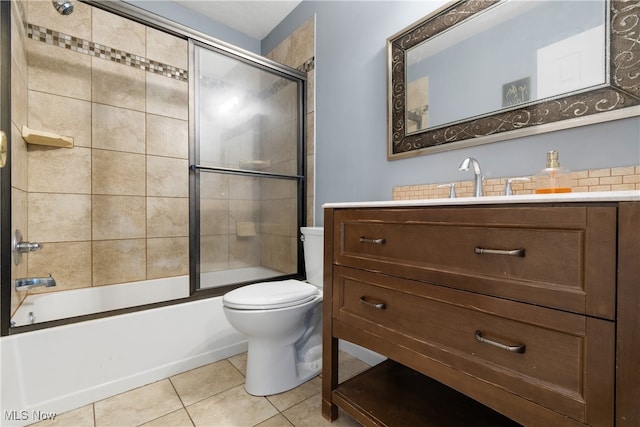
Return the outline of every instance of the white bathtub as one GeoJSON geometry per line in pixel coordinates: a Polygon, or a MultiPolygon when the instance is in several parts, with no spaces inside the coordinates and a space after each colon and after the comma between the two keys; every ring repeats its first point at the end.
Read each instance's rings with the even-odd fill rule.
{"type": "Polygon", "coordinates": [[[184,298],[189,296],[189,277],[185,276],[157,279],[96,287],[29,295],[19,307],[12,317],[13,326],[19,326],[72,317],[158,302],[184,298]]]}
{"type": "MultiPolygon", "coordinates": [[[[125,391],[246,351],[246,340],[228,324],[223,312],[221,297],[206,299],[17,334],[0,338],[1,387],[0,392],[0,426],[21,426],[37,421],[39,415],[50,413],[62,413],[125,391]]],[[[28,313],[33,312],[37,322],[102,311],[160,300],[180,298],[188,294],[188,278],[183,278],[108,286],[29,296],[13,319],[18,325],[30,322],[28,313]]]]}
{"type": "MultiPolygon", "coordinates": [[[[102,312],[147,304],[184,298],[189,296],[189,275],[182,276],[79,289],[30,295],[21,304],[12,317],[13,326],[21,326],[48,321],[102,312]]],[[[259,266],[204,273],[201,278],[201,288],[208,289],[245,281],[257,281],[283,275],[280,272],[259,266]]]]}

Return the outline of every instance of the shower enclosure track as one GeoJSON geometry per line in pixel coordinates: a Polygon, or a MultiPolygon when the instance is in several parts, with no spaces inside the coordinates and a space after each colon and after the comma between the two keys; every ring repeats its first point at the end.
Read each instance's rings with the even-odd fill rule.
{"type": "Polygon", "coordinates": [[[209,172],[215,172],[227,174],[240,175],[248,175],[281,179],[299,180],[304,181],[305,177],[303,175],[299,175],[281,174],[269,172],[255,171],[243,169],[239,169],[222,167],[213,167],[198,165],[191,165],[190,169],[194,171],[197,170],[201,170],[209,172]]]}

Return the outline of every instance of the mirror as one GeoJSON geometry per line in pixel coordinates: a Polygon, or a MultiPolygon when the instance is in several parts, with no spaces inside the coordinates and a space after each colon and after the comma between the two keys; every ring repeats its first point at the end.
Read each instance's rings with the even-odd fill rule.
{"type": "Polygon", "coordinates": [[[624,108],[640,104],[640,46],[638,42],[637,17],[633,9],[613,1],[573,0],[533,1],[513,0],[480,2],[465,0],[451,3],[388,39],[387,44],[389,64],[389,160],[467,146],[637,114],[638,109],[629,110],[624,108]],[[605,117],[604,112],[617,112],[605,117]]]}

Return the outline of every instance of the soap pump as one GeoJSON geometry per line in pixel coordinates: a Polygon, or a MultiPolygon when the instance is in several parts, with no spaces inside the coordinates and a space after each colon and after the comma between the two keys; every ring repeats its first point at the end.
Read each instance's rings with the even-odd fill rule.
{"type": "Polygon", "coordinates": [[[566,193],[571,191],[569,171],[565,168],[561,167],[559,161],[559,156],[558,151],[553,150],[548,152],[547,153],[547,161],[546,168],[541,171],[535,178],[536,194],[566,193]]]}

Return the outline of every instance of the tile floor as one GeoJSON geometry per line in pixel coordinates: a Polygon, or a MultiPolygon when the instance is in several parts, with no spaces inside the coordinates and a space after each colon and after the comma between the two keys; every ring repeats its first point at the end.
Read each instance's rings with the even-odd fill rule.
{"type": "MultiPolygon", "coordinates": [[[[157,427],[163,426],[178,427],[213,427],[217,426],[232,427],[283,427],[360,426],[355,420],[341,411],[338,419],[331,424],[321,416],[321,380],[319,376],[292,390],[279,394],[266,397],[250,396],[243,388],[246,366],[246,352],[233,357],[200,367],[59,415],[55,419],[34,424],[38,427],[91,427],[114,426],[119,427],[134,426],[157,427]]],[[[368,368],[366,364],[341,350],[339,358],[340,367],[339,372],[340,382],[368,368]]]]}

